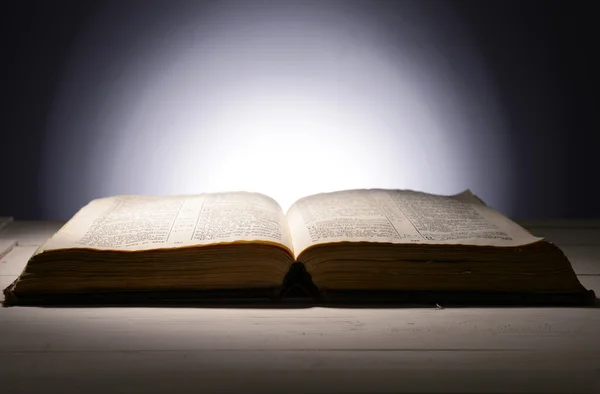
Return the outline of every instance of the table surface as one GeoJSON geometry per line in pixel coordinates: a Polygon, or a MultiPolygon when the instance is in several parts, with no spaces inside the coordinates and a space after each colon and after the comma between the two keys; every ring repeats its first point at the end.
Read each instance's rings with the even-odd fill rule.
{"type": "MultiPolygon", "coordinates": [[[[553,392],[600,392],[600,307],[482,308],[272,308],[116,307],[66,308],[12,307],[0,309],[0,393],[106,393],[203,392],[322,393],[492,392],[496,393],[553,392]]],[[[531,232],[554,242],[565,251],[582,283],[600,295],[600,221],[583,220],[577,221],[544,220],[523,223],[531,232]]],[[[35,249],[63,224],[56,222],[17,222],[7,222],[0,230],[0,287],[4,288],[17,277],[35,249]]]]}

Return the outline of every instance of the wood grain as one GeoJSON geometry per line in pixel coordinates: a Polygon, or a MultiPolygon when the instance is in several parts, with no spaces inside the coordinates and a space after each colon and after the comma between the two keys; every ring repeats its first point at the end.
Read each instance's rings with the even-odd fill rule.
{"type": "Polygon", "coordinates": [[[31,221],[14,221],[8,223],[5,227],[0,230],[0,239],[9,239],[17,241],[18,245],[25,246],[39,246],[60,229],[64,224],[64,222],[31,221]]]}
{"type": "Polygon", "coordinates": [[[16,241],[12,240],[6,240],[0,239],[0,260],[8,254],[16,245],[16,241]]]}
{"type": "MultiPolygon", "coordinates": [[[[231,393],[241,392],[284,393],[437,393],[445,392],[498,393],[600,393],[600,308],[321,308],[132,308],[128,307],[66,308],[13,307],[0,309],[0,393],[5,394],[38,392],[51,393],[119,393],[200,392],[231,393]]],[[[20,273],[30,255],[56,225],[35,224],[33,233],[27,232],[27,226],[18,224],[7,233],[21,244],[0,260],[0,285],[8,284],[20,273]]],[[[598,245],[567,243],[564,252],[570,257],[582,283],[600,294],[598,245]]],[[[576,236],[561,234],[557,235],[568,241],[576,236]]]]}

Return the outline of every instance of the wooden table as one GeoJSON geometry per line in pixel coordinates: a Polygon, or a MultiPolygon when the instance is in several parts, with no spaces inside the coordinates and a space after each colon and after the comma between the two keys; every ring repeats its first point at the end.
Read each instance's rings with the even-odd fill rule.
{"type": "MultiPolygon", "coordinates": [[[[138,308],[122,307],[68,308],[0,307],[0,393],[84,393],[227,392],[298,393],[483,392],[506,393],[543,392],[580,393],[600,392],[600,308],[363,308],[138,308]]],[[[535,234],[546,237],[561,246],[570,259],[583,284],[600,295],[600,221],[539,221],[524,224],[535,234]]],[[[62,223],[38,222],[9,222],[0,231],[0,248],[13,249],[0,260],[0,287],[4,288],[19,274],[31,254],[62,223]]]]}

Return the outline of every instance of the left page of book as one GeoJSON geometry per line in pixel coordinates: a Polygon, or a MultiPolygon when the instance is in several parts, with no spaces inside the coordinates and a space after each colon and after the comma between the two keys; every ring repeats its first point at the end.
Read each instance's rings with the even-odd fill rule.
{"type": "Polygon", "coordinates": [[[131,251],[173,248],[237,242],[261,242],[279,245],[293,252],[288,226],[282,210],[278,203],[269,197],[258,193],[238,192],[228,192],[181,196],[156,197],[148,196],[120,196],[97,199],[85,206],[39,249],[38,253],[51,250],[74,248],[84,248],[106,250],[131,251]]]}

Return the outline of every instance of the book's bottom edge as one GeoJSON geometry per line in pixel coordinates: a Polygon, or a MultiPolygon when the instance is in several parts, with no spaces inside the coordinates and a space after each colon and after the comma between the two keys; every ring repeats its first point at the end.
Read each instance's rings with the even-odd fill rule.
{"type": "Polygon", "coordinates": [[[323,290],[318,293],[306,292],[307,295],[283,296],[282,288],[197,291],[162,291],[52,294],[31,294],[19,295],[12,292],[5,292],[4,306],[167,306],[235,307],[250,306],[256,307],[321,306],[339,306],[352,307],[383,306],[387,307],[428,306],[440,307],[457,306],[461,307],[496,306],[600,306],[599,301],[592,290],[566,293],[521,292],[425,291],[345,291],[323,290]]]}
{"type": "Polygon", "coordinates": [[[252,289],[212,290],[184,291],[175,290],[167,291],[128,291],[106,292],[74,293],[32,293],[22,294],[12,291],[5,291],[5,299],[2,306],[83,306],[88,305],[109,306],[113,305],[134,306],[148,306],[159,305],[172,306],[202,304],[216,304],[214,305],[257,303],[274,304],[279,300],[280,288],[256,288],[252,289]]]}

